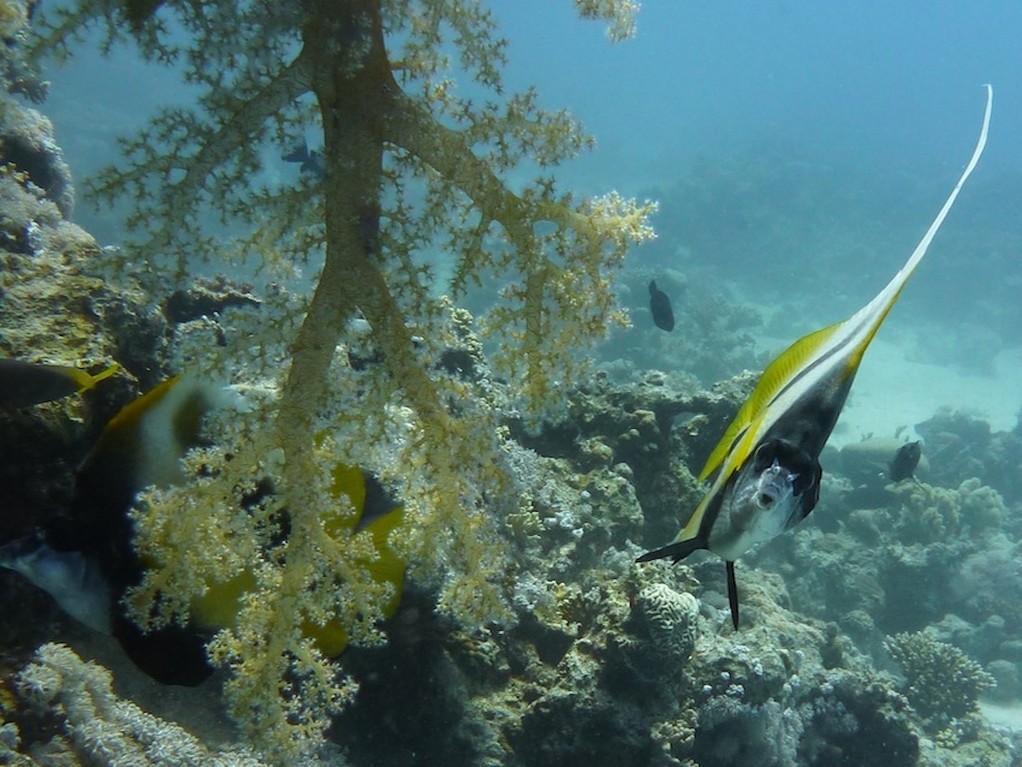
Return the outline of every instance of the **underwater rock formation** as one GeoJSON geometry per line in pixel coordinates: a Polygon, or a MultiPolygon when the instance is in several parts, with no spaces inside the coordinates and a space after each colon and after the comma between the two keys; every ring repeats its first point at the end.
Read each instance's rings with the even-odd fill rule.
{"type": "Polygon", "coordinates": [[[926,452],[932,465],[933,474],[929,481],[944,486],[954,486],[971,477],[979,478],[982,484],[992,486],[1011,502],[1022,503],[1022,472],[1018,471],[1022,463],[1022,418],[1015,430],[1008,432],[992,432],[989,422],[973,414],[944,408],[926,421],[916,426],[916,430],[926,441],[926,452]]]}
{"type": "Polygon", "coordinates": [[[74,470],[108,419],[141,387],[151,386],[163,374],[167,326],[153,300],[127,280],[115,288],[96,270],[103,253],[90,235],[68,220],[14,157],[0,168],[0,358],[67,366],[95,373],[118,360],[122,371],[89,392],[26,408],[0,408],[0,479],[8,512],[0,518],[0,541],[17,537],[49,522],[67,508],[72,490],[74,470]]]}
{"type": "MultiPolygon", "coordinates": [[[[20,181],[32,185],[33,190],[56,205],[62,217],[70,218],[74,205],[74,189],[69,168],[55,139],[52,124],[42,113],[21,103],[14,95],[25,96],[38,103],[44,99],[48,84],[40,81],[34,68],[28,63],[25,49],[34,4],[23,0],[5,0],[0,6],[0,165],[7,173],[18,172],[20,181]]],[[[10,244],[12,236],[20,253],[32,249],[35,232],[30,229],[12,233],[11,227],[18,222],[8,220],[3,216],[3,233],[10,244]]]]}
{"type": "Polygon", "coordinates": [[[544,424],[539,433],[531,433],[519,424],[513,424],[512,433],[518,441],[546,455],[568,458],[577,470],[585,471],[597,465],[612,465],[625,474],[633,484],[645,516],[644,542],[666,539],[677,533],[679,509],[695,507],[701,493],[690,467],[700,465],[709,454],[731,416],[753,387],[754,375],[747,371],[703,391],[691,377],[671,375],[656,370],[647,372],[639,384],[616,385],[599,373],[588,383],[577,388],[562,418],[544,424]]]}
{"type": "MultiPolygon", "coordinates": [[[[63,153],[55,141],[52,125],[48,119],[35,109],[23,107],[7,97],[0,99],[0,165],[7,166],[10,173],[13,168],[24,174],[23,180],[41,191],[43,197],[54,203],[63,218],[70,218],[74,205],[74,189],[69,168],[64,160],[63,153]]],[[[15,240],[22,252],[30,251],[36,243],[33,230],[25,230],[15,240]]],[[[11,222],[4,222],[10,238],[11,222]]]]}

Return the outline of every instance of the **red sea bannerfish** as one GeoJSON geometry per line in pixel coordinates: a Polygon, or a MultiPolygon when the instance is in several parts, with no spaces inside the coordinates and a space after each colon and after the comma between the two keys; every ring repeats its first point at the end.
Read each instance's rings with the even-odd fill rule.
{"type": "Polygon", "coordinates": [[[841,412],[866,349],[923,257],[983,152],[987,138],[992,102],[992,88],[987,84],[985,110],[980,134],[969,163],[915,250],[889,283],[865,306],[847,320],[828,326],[797,340],[767,366],[753,392],[740,409],[697,477],[702,482],[716,472],[715,478],[674,543],[640,556],[638,562],[670,557],[676,563],[698,549],[709,549],[726,561],[729,603],[734,627],[739,628],[739,613],[734,561],[751,548],[795,526],[812,511],[818,500],[822,471],[818,458],[841,412]]]}

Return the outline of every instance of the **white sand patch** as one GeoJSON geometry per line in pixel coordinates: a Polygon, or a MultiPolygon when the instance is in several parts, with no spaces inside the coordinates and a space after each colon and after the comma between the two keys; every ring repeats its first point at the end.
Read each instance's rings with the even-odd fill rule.
{"type": "Polygon", "coordinates": [[[1022,404],[1022,348],[1002,350],[994,360],[993,375],[969,375],[952,367],[908,360],[906,349],[892,341],[877,337],[866,352],[846,406],[834,432],[831,444],[837,447],[870,434],[880,437],[893,436],[898,427],[911,427],[930,418],[938,409],[945,406],[971,413],[988,421],[994,431],[1010,431],[1015,427],[1022,404]]]}
{"type": "Polygon", "coordinates": [[[980,710],[989,722],[997,726],[1006,727],[1015,730],[1022,730],[1022,705],[1014,704],[1010,705],[980,700],[979,705],[980,710]]]}

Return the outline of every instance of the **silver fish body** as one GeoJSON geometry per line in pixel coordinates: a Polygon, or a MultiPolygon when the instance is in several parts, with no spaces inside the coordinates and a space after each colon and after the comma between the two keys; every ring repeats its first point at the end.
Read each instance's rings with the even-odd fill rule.
{"type": "Polygon", "coordinates": [[[39,536],[29,536],[0,546],[0,567],[17,572],[50,595],[64,612],[97,631],[108,634],[112,631],[110,614],[111,596],[109,586],[96,563],[79,552],[69,551],[65,552],[57,551],[46,545],[39,536]]]}
{"type": "Polygon", "coordinates": [[[722,495],[721,506],[707,540],[707,548],[728,561],[733,561],[757,545],[773,538],[801,522],[815,506],[819,496],[819,484],[822,471],[817,461],[791,444],[777,440],[769,440],[762,444],[736,475],[733,481],[722,495]]]}

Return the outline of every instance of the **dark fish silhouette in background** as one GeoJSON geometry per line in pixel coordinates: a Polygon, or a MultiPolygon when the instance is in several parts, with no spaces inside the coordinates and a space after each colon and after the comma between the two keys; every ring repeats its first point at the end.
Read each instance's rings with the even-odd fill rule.
{"type": "Polygon", "coordinates": [[[300,163],[300,173],[314,175],[318,180],[324,179],[326,174],[325,160],[321,150],[309,150],[307,142],[303,140],[291,146],[280,156],[284,162],[300,163]]]}
{"type": "Polygon", "coordinates": [[[675,322],[672,306],[669,297],[662,291],[658,289],[654,280],[649,283],[650,303],[650,308],[654,323],[659,328],[669,332],[673,330],[675,322]]]}
{"type": "Polygon", "coordinates": [[[921,441],[913,441],[905,444],[899,448],[889,465],[889,477],[892,482],[899,482],[905,479],[914,478],[914,473],[919,463],[921,456],[921,441]]]}
{"type": "Polygon", "coordinates": [[[92,389],[96,384],[116,374],[121,367],[116,363],[96,374],[91,374],[86,371],[71,367],[27,362],[15,359],[0,358],[0,408],[21,408],[59,399],[92,389]]]}

